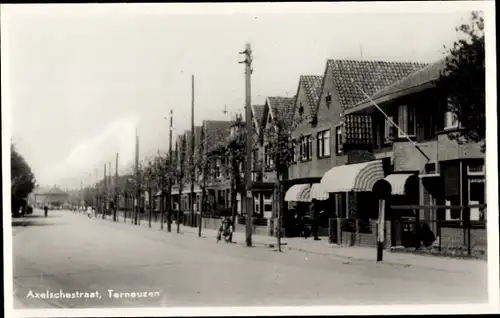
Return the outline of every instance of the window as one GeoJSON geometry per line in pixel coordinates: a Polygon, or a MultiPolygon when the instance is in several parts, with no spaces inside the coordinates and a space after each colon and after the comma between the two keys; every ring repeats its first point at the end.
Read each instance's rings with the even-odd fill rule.
{"type": "MultiPolygon", "coordinates": [[[[469,177],[468,181],[469,203],[470,205],[474,205],[485,204],[485,182],[484,177],[479,177],[469,177]]],[[[470,207],[470,220],[475,221],[485,221],[486,217],[486,212],[484,207],[470,207]]]]}
{"type": "Polygon", "coordinates": [[[259,195],[254,194],[254,206],[255,206],[254,210],[256,213],[260,213],[260,202],[259,195]]]}
{"type": "Polygon", "coordinates": [[[301,137],[300,142],[300,157],[302,161],[306,161],[311,159],[312,157],[312,140],[310,134],[309,136],[305,136],[301,137]]]}
{"type": "Polygon", "coordinates": [[[216,178],[216,179],[221,177],[221,164],[220,159],[216,159],[215,163],[214,172],[214,178],[216,178]]]}
{"type": "MultiPolygon", "coordinates": [[[[461,209],[453,209],[447,208],[446,211],[446,220],[460,220],[461,218],[461,209]]],[[[460,206],[460,197],[461,196],[457,195],[451,197],[446,200],[445,201],[445,205],[448,206],[460,206]]]]}
{"type": "Polygon", "coordinates": [[[450,98],[448,98],[447,101],[447,111],[445,112],[444,125],[444,129],[455,129],[459,127],[459,123],[457,114],[451,110],[455,109],[450,98]]]}
{"type": "Polygon", "coordinates": [[[422,115],[423,119],[423,123],[422,124],[424,132],[424,139],[428,139],[433,138],[436,136],[436,132],[437,128],[436,122],[435,115],[428,110],[426,110],[426,113],[422,115]]]}
{"type": "Polygon", "coordinates": [[[484,168],[484,164],[468,164],[467,169],[467,173],[469,176],[474,175],[478,175],[480,176],[485,174],[484,168]]]}
{"type": "Polygon", "coordinates": [[[400,129],[398,132],[398,137],[402,138],[408,136],[415,136],[416,131],[415,108],[405,105],[400,105],[398,111],[398,125],[400,129]]]}
{"type": "Polygon", "coordinates": [[[394,134],[395,128],[391,121],[394,121],[394,117],[392,116],[387,116],[389,117],[385,119],[384,132],[384,138],[383,143],[386,144],[390,143],[392,142],[394,138],[394,134]]]}
{"type": "Polygon", "coordinates": [[[445,113],[445,122],[444,129],[454,129],[459,127],[459,123],[457,115],[454,113],[449,111],[445,113]]]}
{"type": "Polygon", "coordinates": [[[326,130],[324,131],[318,132],[317,137],[317,154],[318,158],[321,158],[330,156],[330,130],[326,130]]]}
{"type": "Polygon", "coordinates": [[[296,162],[298,158],[297,149],[298,149],[296,145],[296,140],[294,139],[292,139],[292,148],[293,146],[292,153],[292,162],[294,163],[296,162]]]}
{"type": "Polygon", "coordinates": [[[266,168],[269,164],[270,157],[269,156],[269,148],[270,147],[266,146],[264,148],[264,164],[266,168]]]}
{"type": "Polygon", "coordinates": [[[335,144],[336,150],[336,154],[338,155],[342,155],[343,153],[343,149],[342,130],[342,126],[340,125],[335,128],[336,134],[336,141],[335,139],[336,146],[335,144]]]}
{"type": "Polygon", "coordinates": [[[302,103],[300,103],[298,110],[300,116],[302,116],[304,112],[304,108],[302,103]]]}
{"type": "Polygon", "coordinates": [[[326,106],[329,108],[331,104],[332,100],[332,96],[331,93],[328,93],[325,97],[326,106]]]}

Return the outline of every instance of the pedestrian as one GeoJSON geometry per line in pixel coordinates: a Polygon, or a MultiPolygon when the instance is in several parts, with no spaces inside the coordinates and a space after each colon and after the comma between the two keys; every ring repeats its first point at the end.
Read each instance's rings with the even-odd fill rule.
{"type": "Polygon", "coordinates": [[[312,233],[315,241],[316,240],[321,240],[318,236],[319,216],[319,210],[318,212],[319,207],[316,199],[313,199],[310,206],[310,212],[312,224],[312,233]]]}

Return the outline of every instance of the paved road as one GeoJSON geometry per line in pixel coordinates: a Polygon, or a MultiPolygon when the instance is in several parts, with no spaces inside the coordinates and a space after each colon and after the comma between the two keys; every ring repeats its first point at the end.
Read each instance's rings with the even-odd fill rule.
{"type": "Polygon", "coordinates": [[[388,304],[463,303],[487,301],[487,263],[474,263],[470,270],[452,269],[446,271],[353,261],[295,251],[277,252],[265,247],[247,248],[238,244],[215,243],[215,239],[170,233],[146,227],[89,218],[69,211],[52,211],[47,219],[37,210],[34,215],[13,227],[13,265],[16,308],[42,308],[55,307],[74,308],[97,307],[216,306],[270,306],[388,304]],[[36,299],[28,297],[29,293],[40,293],[48,291],[58,293],[99,292],[99,298],[36,299]],[[119,293],[152,292],[151,297],[134,299],[110,297],[109,290],[119,293]]]}

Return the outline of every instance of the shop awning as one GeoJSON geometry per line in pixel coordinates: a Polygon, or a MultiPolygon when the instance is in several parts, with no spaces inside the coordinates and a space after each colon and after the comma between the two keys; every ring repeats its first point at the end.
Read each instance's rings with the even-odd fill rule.
{"type": "Polygon", "coordinates": [[[384,179],[391,184],[392,190],[391,194],[394,195],[404,195],[405,193],[405,187],[407,180],[411,177],[415,175],[413,174],[390,174],[384,179]]]}
{"type": "Polygon", "coordinates": [[[285,201],[290,202],[305,202],[309,201],[308,194],[309,194],[308,189],[309,191],[310,185],[308,184],[296,184],[298,185],[294,185],[290,188],[288,190],[285,195],[285,201]]]}
{"type": "Polygon", "coordinates": [[[371,192],[375,182],[384,178],[384,173],[382,163],[379,159],[375,161],[372,161],[363,163],[338,166],[331,169],[325,174],[321,180],[321,186],[325,192],[333,193],[350,192],[371,192]]]}
{"type": "Polygon", "coordinates": [[[329,197],[329,193],[324,191],[320,183],[315,183],[314,185],[313,183],[310,189],[310,199],[312,202],[312,199],[321,200],[319,201],[327,200],[329,197]]]}

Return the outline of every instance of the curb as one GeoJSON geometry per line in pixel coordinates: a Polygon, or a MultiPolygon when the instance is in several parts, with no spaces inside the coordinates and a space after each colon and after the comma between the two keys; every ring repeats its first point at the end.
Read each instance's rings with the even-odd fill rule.
{"type": "MultiPolygon", "coordinates": [[[[373,260],[369,259],[343,255],[335,253],[332,251],[324,252],[314,251],[298,247],[289,246],[287,242],[282,242],[281,244],[283,248],[282,251],[287,250],[324,256],[329,256],[335,258],[360,262],[365,263],[373,263],[377,264],[402,267],[406,268],[410,267],[419,268],[425,268],[440,271],[447,271],[447,270],[430,266],[406,263],[401,262],[385,261],[377,262],[374,256],[373,260]]],[[[425,257],[434,259],[439,258],[443,258],[453,260],[459,260],[463,261],[466,260],[452,257],[448,257],[440,255],[425,255],[399,251],[384,250],[386,253],[399,254],[407,254],[414,255],[417,257],[425,257]]],[[[252,247],[265,247],[277,251],[277,246],[276,242],[256,242],[255,239],[252,243],[252,247]]],[[[178,234],[175,229],[169,234],[185,235],[193,237],[198,237],[198,232],[188,231],[182,231],[178,234]]],[[[246,242],[244,241],[233,240],[232,244],[237,244],[246,247],[246,242]]],[[[202,231],[202,235],[200,238],[205,239],[209,239],[211,235],[204,235],[202,231]]],[[[330,247],[334,249],[337,248],[346,248],[344,247],[332,244],[330,247]]],[[[480,259],[465,259],[468,261],[485,261],[480,259]]],[[[130,223],[116,222],[112,222],[118,224],[128,224],[130,223]]],[[[101,218],[97,218],[97,220],[102,220],[101,218]]],[[[160,228],[156,230],[162,231],[160,228]]],[[[169,233],[165,229],[165,233],[169,233]]],[[[138,226],[142,226],[139,223],[138,226]]],[[[153,227],[150,229],[156,229],[153,227]]]]}

